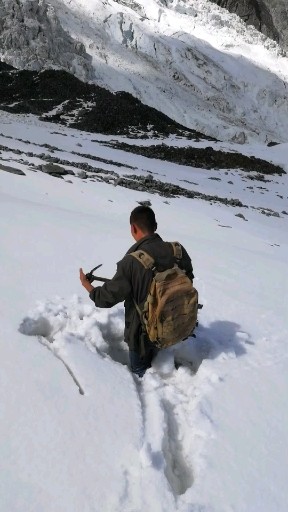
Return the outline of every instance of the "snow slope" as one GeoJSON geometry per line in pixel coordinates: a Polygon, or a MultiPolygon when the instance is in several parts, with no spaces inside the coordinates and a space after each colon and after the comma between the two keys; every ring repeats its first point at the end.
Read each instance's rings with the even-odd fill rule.
{"type": "MultiPolygon", "coordinates": [[[[203,190],[215,188],[229,193],[228,177],[223,172],[222,183],[208,180],[209,172],[127,154],[103,145],[110,137],[92,135],[62,127],[40,122],[36,118],[3,114],[1,118],[1,164],[22,170],[26,176],[0,171],[1,302],[0,445],[0,512],[62,511],[187,512],[287,512],[287,333],[287,216],[267,217],[251,206],[267,206],[278,212],[287,210],[287,175],[272,177],[265,193],[255,186],[253,194],[236,174],[233,193],[243,197],[250,206],[244,212],[247,221],[235,216],[241,209],[184,198],[169,199],[75,176],[58,179],[32,168],[31,163],[41,159],[45,142],[58,147],[56,154],[74,161],[73,149],[135,166],[133,173],[152,170],[171,182],[179,177],[198,183],[203,190]],[[197,286],[203,305],[196,339],[189,339],[173,351],[163,351],[141,382],[132,376],[127,366],[127,350],[122,340],[124,320],[123,304],[109,310],[95,309],[78,279],[78,267],[87,270],[102,262],[101,275],[112,276],[117,262],[132,243],[128,222],[130,211],[143,199],[150,199],[157,216],[160,234],[167,240],[180,239],[192,256],[197,286]],[[174,369],[174,356],[180,368],[174,369]],[[26,153],[40,153],[37,158],[26,153]]],[[[287,145],[269,148],[260,145],[247,147],[245,151],[284,164],[287,160],[287,145]]],[[[125,167],[117,172],[128,173],[125,167]]]]}
{"type": "Polygon", "coordinates": [[[238,17],[227,12],[207,0],[172,1],[150,0],[129,1],[119,0],[49,0],[54,10],[41,8],[27,0],[0,0],[6,8],[4,45],[0,55],[11,64],[32,69],[46,67],[40,54],[45,52],[46,66],[63,67],[81,77],[90,75],[95,82],[114,91],[124,90],[130,92],[144,103],[156,108],[181,124],[222,140],[234,139],[243,143],[247,138],[265,142],[273,141],[286,142],[288,125],[287,88],[288,66],[287,56],[276,43],[245,24],[238,17]],[[11,40],[9,34],[18,32],[25,33],[25,51],[19,52],[18,41],[11,40]],[[16,4],[21,16],[12,16],[13,10],[7,6],[11,2],[16,4]],[[55,20],[59,20],[67,36],[66,40],[55,20]],[[91,73],[89,57],[92,61],[94,77],[91,73]],[[53,22],[47,22],[46,10],[53,22]],[[39,28],[40,37],[34,27],[35,23],[39,28]],[[77,41],[84,45],[87,55],[83,50],[77,41]],[[41,50],[37,57],[37,50],[40,46],[41,50]]]}

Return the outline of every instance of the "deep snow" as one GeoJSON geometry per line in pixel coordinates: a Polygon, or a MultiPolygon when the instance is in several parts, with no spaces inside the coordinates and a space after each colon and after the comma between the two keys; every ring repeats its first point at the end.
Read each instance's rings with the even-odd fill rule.
{"type": "MultiPolygon", "coordinates": [[[[93,154],[132,165],[141,173],[152,170],[168,181],[183,179],[198,183],[200,188],[224,195],[229,193],[228,176],[221,172],[221,182],[207,180],[213,173],[127,154],[91,141],[96,136],[41,122],[31,116],[13,116],[1,113],[0,145],[40,154],[39,159],[2,149],[0,162],[24,170],[26,177],[0,171],[1,303],[0,444],[0,507],[3,512],[59,511],[190,512],[287,512],[287,333],[287,216],[267,217],[250,206],[267,206],[278,212],[287,211],[287,175],[272,177],[265,193],[253,181],[254,195],[237,172],[234,177],[233,194],[243,198],[250,207],[243,212],[247,221],[235,216],[241,209],[183,198],[166,199],[108,184],[69,176],[62,180],[28,168],[31,162],[39,162],[44,149],[39,144],[49,143],[60,148],[56,154],[75,162],[76,156],[71,154],[77,143],[77,151],[93,154]],[[116,263],[132,243],[129,228],[129,212],[143,199],[150,199],[158,220],[159,232],[164,239],[182,241],[192,258],[198,291],[203,305],[196,339],[190,339],[174,350],[163,352],[141,382],[132,376],[127,365],[127,351],[123,341],[123,304],[107,311],[95,308],[78,280],[79,266],[87,270],[102,262],[101,273],[107,277],[113,276],[116,263]],[[174,369],[174,357],[180,368],[174,369]],[[33,145],[15,139],[29,140],[33,145]]],[[[245,147],[246,152],[287,166],[287,144],[269,148],[259,145],[245,147]]],[[[110,138],[99,135],[97,139],[105,142],[110,138]]]]}

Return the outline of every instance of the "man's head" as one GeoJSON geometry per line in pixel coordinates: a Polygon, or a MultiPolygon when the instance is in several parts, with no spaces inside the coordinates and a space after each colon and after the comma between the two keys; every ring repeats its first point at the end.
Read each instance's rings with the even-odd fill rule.
{"type": "Polygon", "coordinates": [[[157,223],[155,217],[154,211],[150,207],[146,206],[138,206],[132,211],[130,215],[130,219],[131,233],[134,239],[137,241],[146,236],[154,233],[157,229],[157,223]]]}

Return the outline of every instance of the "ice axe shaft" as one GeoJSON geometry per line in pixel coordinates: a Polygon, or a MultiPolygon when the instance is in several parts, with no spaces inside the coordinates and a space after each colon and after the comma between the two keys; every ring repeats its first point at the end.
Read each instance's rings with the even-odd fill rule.
{"type": "Polygon", "coordinates": [[[99,276],[92,275],[92,279],[88,281],[91,283],[94,281],[106,282],[111,280],[110,279],[102,277],[97,277],[99,276]]]}

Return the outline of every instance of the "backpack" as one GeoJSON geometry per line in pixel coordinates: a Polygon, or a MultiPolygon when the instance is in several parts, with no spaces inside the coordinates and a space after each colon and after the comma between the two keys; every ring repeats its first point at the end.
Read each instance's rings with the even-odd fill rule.
{"type": "Polygon", "coordinates": [[[166,348],[179,342],[191,335],[197,323],[198,301],[198,292],[194,287],[192,282],[183,270],[179,268],[178,263],[182,256],[182,246],[177,242],[171,242],[173,248],[175,263],[173,267],[160,272],[156,269],[154,260],[147,252],[139,250],[129,254],[138,260],[147,269],[152,270],[153,276],[148,294],[142,311],[134,300],[135,306],[140,316],[141,322],[146,331],[150,341],[159,348],[166,348]]]}

